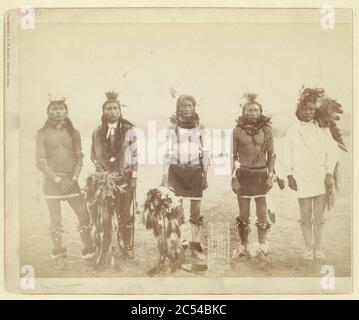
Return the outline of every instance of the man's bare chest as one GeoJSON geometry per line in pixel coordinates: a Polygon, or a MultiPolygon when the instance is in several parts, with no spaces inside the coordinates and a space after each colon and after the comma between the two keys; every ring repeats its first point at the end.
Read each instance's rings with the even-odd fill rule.
{"type": "Polygon", "coordinates": [[[262,146],[265,140],[264,132],[261,130],[257,133],[255,135],[251,135],[247,134],[244,130],[240,129],[238,132],[236,139],[238,146],[243,147],[248,146],[262,146]]]}

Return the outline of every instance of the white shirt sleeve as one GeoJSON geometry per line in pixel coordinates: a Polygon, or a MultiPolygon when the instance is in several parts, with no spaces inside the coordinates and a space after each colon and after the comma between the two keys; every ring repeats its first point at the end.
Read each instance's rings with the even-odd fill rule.
{"type": "Polygon", "coordinates": [[[210,164],[211,150],[210,146],[209,144],[211,140],[210,137],[210,132],[208,129],[202,128],[200,132],[200,138],[201,140],[200,145],[202,156],[203,161],[202,159],[204,165],[207,166],[210,164]]]}
{"type": "Polygon", "coordinates": [[[170,165],[174,155],[175,136],[175,132],[173,128],[168,128],[166,136],[166,151],[164,155],[164,159],[163,163],[166,165],[170,165]]]}

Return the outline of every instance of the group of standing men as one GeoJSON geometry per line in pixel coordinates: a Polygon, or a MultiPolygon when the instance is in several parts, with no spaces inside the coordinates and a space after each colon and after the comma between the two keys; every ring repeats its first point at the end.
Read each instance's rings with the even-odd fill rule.
{"type": "MultiPolygon", "coordinates": [[[[337,162],[337,145],[328,128],[321,124],[317,116],[320,100],[323,96],[323,92],[308,88],[300,96],[296,113],[298,122],[289,129],[286,137],[284,166],[290,188],[296,191],[300,210],[302,231],[305,243],[303,259],[325,258],[321,243],[328,189],[334,186],[334,172],[337,162]]],[[[247,94],[247,101],[242,107],[242,114],[237,120],[237,125],[233,131],[233,153],[232,190],[236,193],[239,207],[239,215],[236,221],[241,244],[239,250],[239,256],[263,254],[267,255],[269,251],[267,236],[271,226],[268,219],[266,194],[272,187],[276,177],[275,166],[275,153],[270,118],[265,116],[255,94],[247,94]],[[249,252],[248,237],[250,230],[250,205],[252,197],[255,201],[257,218],[258,242],[255,252],[249,252]]],[[[91,231],[91,223],[84,199],[78,183],[83,158],[80,135],[68,117],[68,110],[65,99],[51,99],[47,109],[48,119],[37,134],[36,147],[37,166],[44,174],[43,188],[50,215],[53,247],[51,254],[52,259],[66,256],[66,249],[62,244],[61,201],[67,201],[79,219],[78,229],[84,248],[80,255],[87,260],[95,259],[96,251],[91,231]]],[[[107,253],[112,237],[112,217],[116,216],[118,223],[118,232],[117,239],[121,239],[121,253],[127,258],[132,258],[133,247],[133,220],[130,213],[137,182],[137,173],[138,165],[135,126],[122,117],[121,105],[115,92],[106,92],[107,99],[102,106],[101,124],[95,129],[92,137],[91,158],[98,172],[114,172],[118,177],[119,185],[124,186],[108,204],[108,215],[102,218],[101,252],[107,253]]],[[[201,213],[201,201],[204,190],[208,187],[207,174],[210,158],[210,148],[206,137],[205,128],[196,112],[196,100],[191,95],[181,95],[177,100],[176,113],[172,118],[167,137],[167,150],[165,156],[162,184],[173,188],[176,195],[190,200],[190,221],[192,234],[191,249],[199,255],[203,254],[201,235],[203,220],[201,213]]],[[[97,264],[104,264],[104,255],[97,257],[97,264]]]]}

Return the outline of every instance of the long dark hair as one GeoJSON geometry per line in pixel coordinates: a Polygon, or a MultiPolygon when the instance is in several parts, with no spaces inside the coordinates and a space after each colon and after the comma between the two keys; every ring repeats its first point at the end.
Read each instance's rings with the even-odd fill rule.
{"type": "MultiPolygon", "coordinates": [[[[70,135],[72,140],[72,144],[74,145],[78,142],[77,139],[76,130],[73,125],[72,121],[67,117],[65,119],[65,125],[70,135]]],[[[56,103],[61,104],[65,107],[66,111],[67,112],[68,112],[68,108],[65,102],[61,101],[51,101],[47,107],[47,112],[49,112],[51,106],[56,103]]],[[[40,130],[53,126],[53,119],[52,121],[49,117],[45,122],[43,126],[40,130]]]]}
{"type": "Polygon", "coordinates": [[[177,99],[176,108],[176,115],[178,116],[180,113],[179,108],[180,110],[180,106],[184,103],[183,102],[187,100],[191,101],[192,104],[194,108],[194,112],[195,112],[195,108],[197,103],[194,97],[190,95],[182,95],[177,99]]]}
{"type": "MultiPolygon", "coordinates": [[[[102,108],[101,124],[102,124],[101,129],[101,135],[104,142],[106,139],[106,137],[108,129],[108,122],[105,115],[104,111],[106,104],[110,103],[111,102],[115,102],[118,106],[120,111],[120,115],[118,120],[116,132],[117,133],[122,117],[121,106],[120,102],[117,100],[114,101],[108,100],[103,103],[102,108]]],[[[118,136],[116,135],[115,135],[116,137],[118,136]]]]}
{"type": "MultiPolygon", "coordinates": [[[[117,122],[117,126],[115,132],[115,139],[113,148],[108,148],[113,151],[112,152],[112,156],[113,156],[117,153],[121,154],[122,152],[122,145],[121,141],[122,131],[122,115],[120,111],[120,115],[119,118],[117,122]]],[[[103,113],[101,117],[101,139],[104,144],[110,144],[110,141],[106,138],[108,130],[108,122],[106,118],[106,115],[103,113]]],[[[110,101],[107,101],[103,104],[102,109],[104,111],[105,105],[110,101]]],[[[116,101],[119,106],[119,107],[121,111],[120,103],[116,101]]]]}
{"type": "Polygon", "coordinates": [[[199,116],[196,112],[196,101],[194,97],[190,95],[182,95],[177,99],[176,108],[176,114],[172,115],[170,118],[171,123],[175,125],[175,133],[178,134],[178,127],[186,128],[191,129],[189,128],[194,128],[198,126],[200,121],[199,116]],[[192,117],[188,120],[183,118],[181,113],[180,111],[180,107],[183,103],[183,102],[187,100],[191,101],[194,108],[194,111],[192,117]]]}

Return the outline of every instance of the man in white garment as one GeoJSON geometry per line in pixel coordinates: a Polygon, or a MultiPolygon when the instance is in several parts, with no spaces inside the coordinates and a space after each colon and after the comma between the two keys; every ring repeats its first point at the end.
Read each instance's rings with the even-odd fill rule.
{"type": "Polygon", "coordinates": [[[336,164],[338,160],[337,146],[332,137],[330,130],[319,125],[317,112],[320,103],[317,90],[307,89],[308,94],[301,96],[298,103],[296,115],[299,120],[288,129],[284,150],[284,169],[288,178],[288,186],[295,191],[298,199],[301,221],[300,219],[301,228],[305,244],[305,249],[303,255],[304,260],[321,259],[325,259],[325,255],[322,249],[322,238],[324,223],[325,223],[324,214],[326,206],[326,192],[334,186],[334,178],[333,176],[336,164]]]}
{"type": "Polygon", "coordinates": [[[191,250],[194,256],[200,259],[204,259],[201,241],[201,229],[203,225],[203,217],[201,214],[201,201],[203,196],[203,192],[208,186],[207,177],[210,155],[210,149],[208,144],[209,138],[209,133],[201,122],[198,115],[195,110],[196,102],[193,96],[187,95],[181,95],[177,100],[176,111],[176,115],[171,118],[172,123],[168,130],[167,137],[167,150],[164,159],[164,167],[162,184],[167,185],[172,188],[177,196],[190,200],[190,220],[192,235],[192,240],[189,244],[191,250]]]}

